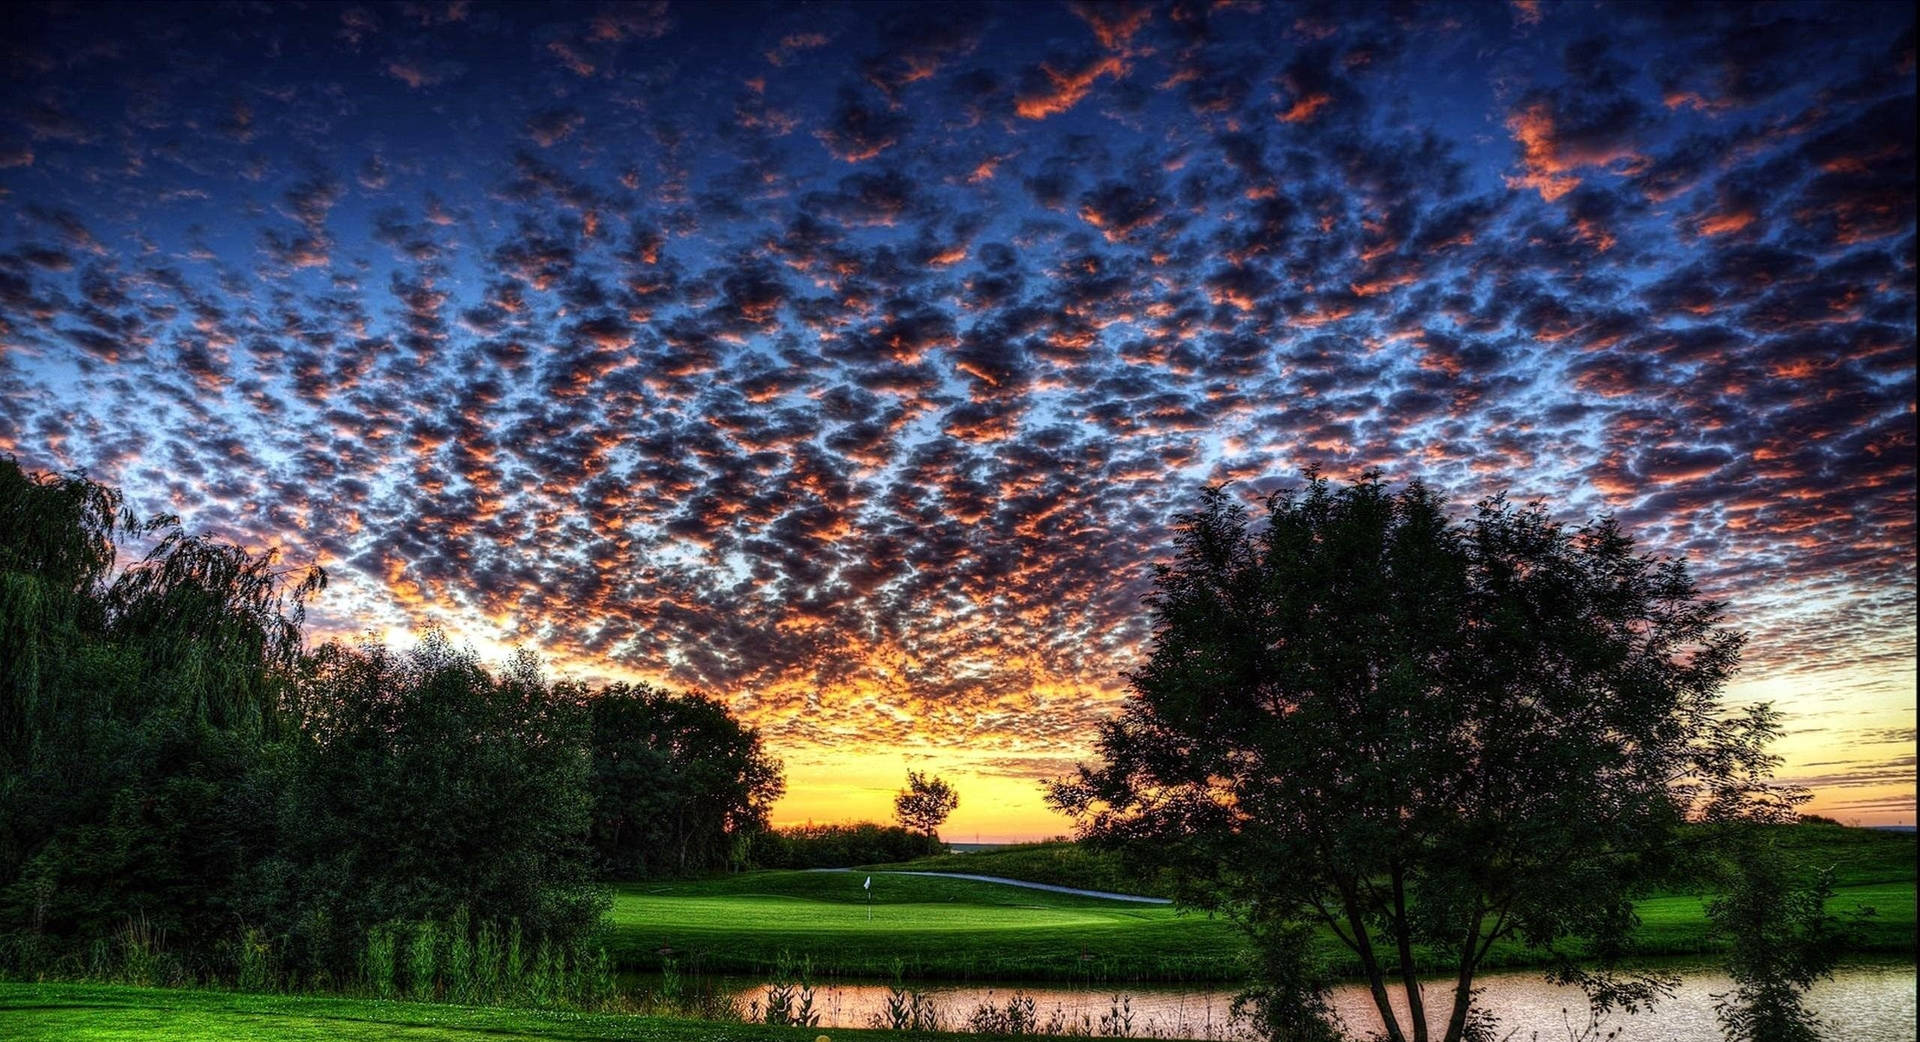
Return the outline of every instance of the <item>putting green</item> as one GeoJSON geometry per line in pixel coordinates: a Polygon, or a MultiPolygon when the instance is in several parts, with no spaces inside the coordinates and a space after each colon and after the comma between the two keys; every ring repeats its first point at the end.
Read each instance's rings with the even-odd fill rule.
{"type": "Polygon", "coordinates": [[[887,976],[897,958],[909,975],[991,979],[1220,979],[1232,972],[1243,942],[1230,923],[1165,907],[1076,896],[968,880],[875,874],[871,910],[863,887],[864,873],[765,872],[671,886],[621,888],[610,916],[621,966],[656,970],[669,957],[684,971],[762,973],[773,966],[783,950],[810,959],[820,973],[887,976]]]}

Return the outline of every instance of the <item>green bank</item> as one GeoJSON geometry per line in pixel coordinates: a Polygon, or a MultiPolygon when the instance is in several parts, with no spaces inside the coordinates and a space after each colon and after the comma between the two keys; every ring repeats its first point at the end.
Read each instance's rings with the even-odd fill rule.
{"type": "Polygon", "coordinates": [[[825,1033],[835,1042],[868,1040],[963,1039],[965,1035],[936,1035],[841,1029],[808,1029],[611,1014],[595,1014],[337,998],[75,984],[32,984],[0,982],[0,1038],[15,1042],[233,1042],[387,1042],[520,1042],[809,1042],[825,1033]]]}

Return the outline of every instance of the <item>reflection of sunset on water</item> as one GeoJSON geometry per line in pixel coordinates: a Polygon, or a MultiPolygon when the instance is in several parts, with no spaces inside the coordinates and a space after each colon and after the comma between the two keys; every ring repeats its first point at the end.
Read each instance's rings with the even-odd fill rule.
{"type": "Polygon", "coordinates": [[[1813,786],[1812,811],[1866,824],[1914,821],[1914,72],[1910,13],[1896,5],[1589,9],[1570,5],[889,7],[590,7],[426,3],[245,12],[85,7],[25,15],[9,35],[10,99],[0,121],[0,453],[120,485],[136,508],[329,568],[334,584],[313,609],[317,633],[405,635],[438,623],[495,659],[524,644],[569,676],[644,680],[727,698],[788,766],[778,823],[884,818],[907,767],[939,771],[963,793],[947,839],[1037,837],[1069,828],[1041,805],[1039,783],[1084,756],[1149,636],[1142,603],[1178,512],[1208,483],[1233,480],[1252,498],[1316,463],[1333,476],[1425,477],[1463,509],[1484,494],[1544,499],[1569,521],[1615,510],[1650,550],[1682,553],[1752,641],[1730,700],[1773,699],[1788,713],[1781,777],[1813,786]]]}

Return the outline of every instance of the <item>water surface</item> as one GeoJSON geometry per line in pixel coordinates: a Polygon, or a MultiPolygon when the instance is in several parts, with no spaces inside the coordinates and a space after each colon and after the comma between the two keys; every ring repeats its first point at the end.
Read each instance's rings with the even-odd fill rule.
{"type": "MultiPolygon", "coordinates": [[[[1178,989],[1131,985],[1096,990],[1050,986],[910,984],[932,999],[946,1029],[965,1029],[970,1013],[986,1002],[1002,1008],[1016,996],[1031,998],[1039,1025],[1098,1035],[1122,1028],[1127,1037],[1238,1040],[1252,1038],[1245,1026],[1231,1021],[1232,990],[1178,989]]],[[[1915,1042],[1915,966],[1895,963],[1847,966],[1813,988],[1809,1002],[1830,1025],[1829,1037],[1854,1042],[1915,1042]]],[[[1503,972],[1481,975],[1482,1003],[1500,1017],[1499,1037],[1521,1042],[1556,1042],[1586,1027],[1585,997],[1576,989],[1551,986],[1536,972],[1503,972]]],[[[1600,1035],[1619,1027],[1618,1042],[1721,1042],[1713,995],[1732,991],[1732,982],[1722,971],[1683,969],[1680,990],[1652,1011],[1611,1017],[1600,1035]]],[[[840,983],[815,986],[814,1003],[823,1027],[871,1027],[883,1013],[889,990],[882,984],[840,983]]],[[[1334,991],[1334,1005],[1356,1038],[1378,1029],[1380,1022],[1365,985],[1345,985],[1334,991]]],[[[1443,1029],[1451,993],[1449,980],[1432,979],[1423,987],[1434,1029],[1443,1029]]],[[[764,985],[729,986],[741,1009],[765,997],[764,985]]]]}

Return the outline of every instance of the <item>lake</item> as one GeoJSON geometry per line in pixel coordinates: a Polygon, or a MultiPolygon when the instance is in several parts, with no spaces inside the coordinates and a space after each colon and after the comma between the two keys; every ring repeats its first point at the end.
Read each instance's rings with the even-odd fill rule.
{"type": "MultiPolygon", "coordinates": [[[[1032,998],[1035,1017],[1043,1029],[1050,1023],[1074,1033],[1100,1034],[1123,1025],[1126,1037],[1236,1040],[1252,1037],[1230,1019],[1232,990],[1172,989],[1133,985],[1091,990],[1048,986],[948,986],[926,981],[918,987],[935,1002],[943,1028],[964,1030],[970,1013],[985,1002],[1002,1008],[1016,996],[1032,998]]],[[[1812,989],[1810,1003],[1831,1026],[1830,1038],[1852,1042],[1915,1042],[1915,965],[1895,963],[1845,966],[1812,989]]],[[[1536,972],[1501,972],[1479,977],[1483,1004],[1500,1015],[1499,1037],[1521,1042],[1566,1040],[1569,1019],[1576,1031],[1586,1025],[1585,1000],[1577,989],[1552,987],[1536,972]]],[[[1721,1042],[1712,995],[1733,990],[1728,976],[1711,969],[1683,969],[1680,991],[1652,1011],[1608,1019],[1605,1030],[1619,1027],[1618,1042],[1721,1042]]],[[[814,1001],[824,1027],[870,1027],[884,1010],[888,992],[884,985],[836,983],[815,986],[814,1001]]],[[[1357,1038],[1381,1026],[1364,985],[1344,985],[1334,991],[1334,1006],[1357,1038]]],[[[1443,1030],[1451,982],[1436,978],[1425,985],[1434,1027],[1443,1030]]],[[[764,1001],[765,986],[734,986],[731,990],[743,1010],[754,1000],[764,1001]]]]}

